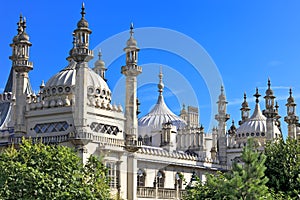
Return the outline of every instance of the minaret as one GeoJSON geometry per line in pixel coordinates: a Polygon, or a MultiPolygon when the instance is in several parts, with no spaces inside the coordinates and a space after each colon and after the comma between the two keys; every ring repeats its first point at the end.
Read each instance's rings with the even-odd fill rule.
{"type": "Polygon", "coordinates": [[[226,155],[227,143],[226,130],[227,130],[226,126],[226,122],[230,117],[230,115],[226,113],[227,105],[226,97],[224,94],[224,89],[222,85],[221,87],[221,93],[219,96],[219,101],[217,102],[218,106],[218,113],[215,117],[215,118],[218,122],[218,145],[217,145],[219,149],[218,150],[219,159],[220,163],[221,164],[225,165],[227,161],[227,153],[226,155]]]}
{"type": "Polygon", "coordinates": [[[136,151],[137,139],[138,122],[137,117],[137,77],[142,71],[142,67],[137,65],[138,55],[139,48],[137,47],[137,43],[133,36],[134,31],[133,30],[133,24],[131,24],[130,29],[130,37],[127,42],[127,46],[124,49],[126,56],[126,65],[121,67],[121,73],[126,76],[126,84],[125,115],[126,119],[125,124],[126,142],[126,146],[129,151],[136,151]],[[133,149],[130,148],[133,147],[133,149]]]}
{"type": "Polygon", "coordinates": [[[297,133],[296,129],[298,122],[299,118],[296,114],[296,104],[292,95],[292,89],[290,88],[289,94],[290,94],[289,98],[287,100],[287,105],[286,103],[287,111],[287,115],[288,116],[284,117],[284,121],[287,122],[288,126],[288,137],[292,138],[297,139],[297,133]]]}
{"type": "Polygon", "coordinates": [[[27,86],[29,85],[29,81],[28,72],[33,69],[33,63],[29,61],[29,49],[32,45],[29,40],[29,36],[26,32],[26,20],[21,15],[18,24],[18,34],[13,39],[13,43],[9,45],[12,47],[12,55],[9,57],[12,61],[12,66],[16,74],[16,78],[15,93],[15,98],[14,121],[15,119],[14,125],[14,129],[15,133],[26,133],[25,115],[26,101],[27,94],[26,93],[27,86]]]}
{"type": "Polygon", "coordinates": [[[275,123],[275,118],[277,114],[275,109],[274,104],[275,97],[272,88],[271,90],[271,86],[270,79],[268,79],[268,88],[265,93],[267,95],[263,98],[265,98],[265,110],[263,110],[263,114],[265,115],[267,119],[266,124],[267,122],[267,128],[266,139],[270,141],[276,138],[274,131],[275,123]]]}
{"type": "Polygon", "coordinates": [[[105,66],[105,62],[101,59],[102,57],[102,53],[100,49],[98,55],[98,60],[95,62],[93,70],[101,77],[102,77],[102,79],[106,81],[105,76],[105,72],[107,69],[105,66]]]}
{"type": "MultiPolygon", "coordinates": [[[[82,137],[79,135],[85,135],[86,130],[87,126],[87,116],[86,118],[87,112],[87,87],[86,83],[87,77],[88,63],[93,57],[93,51],[89,49],[89,38],[92,31],[87,27],[89,26],[87,21],[85,18],[85,8],[83,3],[82,5],[81,18],[77,24],[77,29],[75,29],[73,34],[74,38],[73,43],[73,48],[70,53],[72,58],[76,61],[76,71],[75,98],[74,111],[73,109],[74,115],[74,123],[78,137],[82,137]]],[[[77,141],[84,144],[85,140],[82,139],[77,141]]]]}
{"type": "Polygon", "coordinates": [[[128,152],[127,163],[127,199],[136,199],[137,188],[136,184],[137,180],[137,161],[135,157],[135,152],[138,150],[139,146],[137,142],[138,129],[137,108],[137,77],[142,71],[142,67],[137,65],[138,57],[138,51],[140,50],[137,46],[137,42],[133,36],[133,24],[131,24],[130,29],[130,37],[127,42],[127,45],[124,49],[126,56],[126,65],[121,67],[121,73],[126,76],[126,86],[125,109],[125,117],[126,117],[124,130],[125,134],[125,148],[128,152]]]}
{"type": "Polygon", "coordinates": [[[242,104],[242,108],[240,109],[241,111],[241,121],[239,121],[239,125],[240,125],[246,121],[249,117],[250,109],[248,104],[247,99],[246,93],[244,93],[244,100],[242,104]]]}

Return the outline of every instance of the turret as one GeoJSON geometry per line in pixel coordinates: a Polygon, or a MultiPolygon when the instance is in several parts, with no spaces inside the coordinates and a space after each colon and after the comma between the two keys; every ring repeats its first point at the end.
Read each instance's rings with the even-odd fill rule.
{"type": "Polygon", "coordinates": [[[296,139],[297,137],[297,133],[296,129],[299,119],[299,118],[296,114],[296,104],[292,95],[292,89],[290,89],[289,93],[290,95],[287,100],[286,106],[287,108],[287,115],[288,116],[284,117],[284,121],[288,124],[288,137],[296,139]]]}
{"type": "Polygon", "coordinates": [[[244,100],[242,104],[242,108],[240,109],[241,111],[241,121],[239,121],[239,125],[240,125],[248,119],[250,115],[250,109],[248,104],[247,99],[246,93],[244,93],[244,100]]]}
{"type": "Polygon", "coordinates": [[[218,140],[217,138],[218,144],[218,153],[220,164],[226,165],[227,159],[227,155],[226,151],[227,147],[227,143],[226,130],[227,130],[226,126],[226,122],[230,117],[230,115],[226,113],[227,108],[227,104],[226,97],[224,93],[224,89],[222,85],[221,87],[221,94],[219,95],[219,99],[217,103],[218,105],[218,113],[215,117],[215,118],[218,122],[218,140]]]}
{"type": "Polygon", "coordinates": [[[102,54],[101,49],[98,54],[98,60],[95,62],[93,70],[101,77],[102,77],[102,79],[106,81],[105,77],[105,73],[107,69],[105,66],[105,62],[102,59],[102,54]]]}
{"type": "Polygon", "coordinates": [[[267,120],[267,130],[266,137],[268,141],[272,140],[276,138],[276,136],[274,132],[275,122],[275,118],[277,115],[274,105],[274,101],[276,97],[275,97],[272,89],[271,88],[271,83],[269,78],[268,81],[268,87],[265,93],[267,95],[263,98],[265,98],[265,110],[263,110],[263,114],[266,116],[267,120]]]}
{"type": "Polygon", "coordinates": [[[16,75],[15,79],[17,83],[14,83],[15,93],[15,101],[14,112],[13,116],[15,133],[26,133],[25,116],[26,101],[27,93],[26,94],[28,85],[30,85],[29,81],[28,72],[33,69],[33,64],[29,60],[29,49],[32,45],[26,32],[26,20],[21,15],[18,24],[17,22],[18,28],[18,33],[13,39],[13,43],[9,45],[12,47],[12,55],[9,57],[12,61],[12,67],[16,75]]]}
{"type": "Polygon", "coordinates": [[[172,125],[171,121],[163,124],[161,134],[161,147],[162,147],[166,150],[170,152],[174,152],[172,151],[176,150],[176,139],[177,131],[176,126],[172,125]]]}

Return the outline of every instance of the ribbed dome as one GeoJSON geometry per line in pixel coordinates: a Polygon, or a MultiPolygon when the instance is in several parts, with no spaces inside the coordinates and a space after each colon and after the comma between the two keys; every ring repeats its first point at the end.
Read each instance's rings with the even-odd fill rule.
{"type": "MultiPolygon", "coordinates": [[[[72,88],[76,87],[75,86],[76,80],[76,63],[73,59],[67,67],[62,70],[49,79],[45,86],[44,91],[46,91],[47,95],[57,95],[57,94],[66,92],[69,93],[73,93],[72,88]]],[[[88,94],[91,95],[98,95],[102,97],[106,102],[110,102],[111,96],[111,92],[107,84],[99,75],[95,73],[92,69],[88,68],[87,79],[88,94]]]]}
{"type": "Polygon", "coordinates": [[[188,124],[181,118],[173,113],[167,106],[164,101],[164,99],[162,95],[160,95],[156,104],[152,110],[146,115],[143,117],[139,119],[139,126],[144,127],[148,127],[154,129],[161,129],[163,123],[170,122],[178,128],[182,128],[188,124]]]}
{"type": "MultiPolygon", "coordinates": [[[[262,113],[260,108],[259,103],[256,103],[256,106],[254,111],[251,117],[242,124],[237,130],[236,137],[237,141],[242,140],[246,140],[244,139],[250,136],[253,137],[266,137],[267,127],[266,122],[266,118],[262,113]]],[[[280,134],[280,132],[277,126],[274,125],[274,130],[275,134],[280,134]]]]}
{"type": "Polygon", "coordinates": [[[183,119],[173,113],[167,106],[164,101],[163,94],[162,96],[164,85],[162,79],[163,78],[162,69],[161,70],[159,76],[160,81],[159,82],[158,86],[159,96],[156,104],[152,110],[146,115],[144,117],[140,118],[138,122],[140,127],[145,128],[150,132],[154,130],[159,130],[162,128],[162,124],[168,122],[170,122],[178,128],[182,128],[186,126],[187,124],[183,119]]]}

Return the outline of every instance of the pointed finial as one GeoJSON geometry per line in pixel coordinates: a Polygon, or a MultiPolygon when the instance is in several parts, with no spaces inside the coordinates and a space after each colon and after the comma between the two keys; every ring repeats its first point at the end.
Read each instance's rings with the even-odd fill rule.
{"type": "Polygon", "coordinates": [[[81,11],[82,9],[81,14],[83,19],[86,13],[85,12],[85,6],[84,2],[82,2],[82,6],[81,11]]]}
{"type": "Polygon", "coordinates": [[[268,78],[268,87],[270,90],[271,83],[270,78],[268,78]]]}
{"type": "Polygon", "coordinates": [[[43,79],[40,86],[41,89],[45,87],[45,84],[43,79]]]}
{"type": "Polygon", "coordinates": [[[247,99],[246,92],[244,92],[244,101],[245,103],[247,99]]]}
{"type": "Polygon", "coordinates": [[[181,109],[185,110],[185,106],[184,102],[182,106],[183,108],[181,109]]]}
{"type": "Polygon", "coordinates": [[[98,54],[98,59],[101,60],[102,56],[102,51],[103,50],[99,49],[98,54]]]}
{"type": "Polygon", "coordinates": [[[279,106],[277,101],[276,100],[275,105],[276,111],[278,111],[279,106]]]}
{"type": "Polygon", "coordinates": [[[232,119],[232,126],[234,126],[234,119],[232,119]]]}
{"type": "Polygon", "coordinates": [[[23,30],[22,23],[23,25],[23,18],[22,13],[20,13],[19,22],[17,24],[18,28],[17,29],[19,35],[23,30]]]}
{"type": "Polygon", "coordinates": [[[23,17],[22,28],[23,26],[23,28],[24,33],[27,26],[26,23],[26,19],[27,18],[23,17]]]}
{"type": "Polygon", "coordinates": [[[160,94],[161,95],[162,95],[163,89],[164,88],[163,79],[162,66],[160,66],[159,80],[158,89],[160,90],[158,90],[160,94]]]}
{"type": "Polygon", "coordinates": [[[223,94],[224,90],[224,88],[222,84],[221,86],[221,94],[223,94]]]}
{"type": "Polygon", "coordinates": [[[134,27],[133,22],[131,22],[130,27],[130,36],[133,36],[134,30],[133,32],[134,27]]]}
{"type": "Polygon", "coordinates": [[[252,96],[256,97],[256,103],[259,103],[259,97],[261,96],[258,92],[258,88],[256,86],[256,93],[252,96]]]}
{"type": "Polygon", "coordinates": [[[292,88],[290,88],[289,91],[290,97],[292,97],[292,88]]]}

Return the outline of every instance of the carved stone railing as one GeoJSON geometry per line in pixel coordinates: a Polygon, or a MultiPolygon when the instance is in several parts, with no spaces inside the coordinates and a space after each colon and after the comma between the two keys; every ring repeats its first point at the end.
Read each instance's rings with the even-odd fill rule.
{"type": "Polygon", "coordinates": [[[140,198],[159,199],[182,199],[185,193],[185,190],[179,190],[168,188],[164,188],[146,187],[138,187],[137,190],[137,197],[140,198]]]}
{"type": "Polygon", "coordinates": [[[137,197],[140,198],[153,198],[151,199],[155,198],[155,192],[156,192],[154,187],[138,187],[137,190],[137,197]]]}

